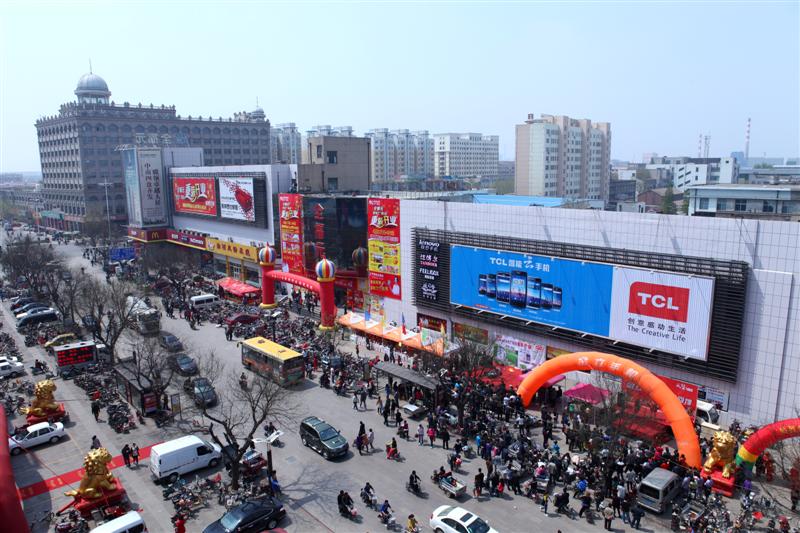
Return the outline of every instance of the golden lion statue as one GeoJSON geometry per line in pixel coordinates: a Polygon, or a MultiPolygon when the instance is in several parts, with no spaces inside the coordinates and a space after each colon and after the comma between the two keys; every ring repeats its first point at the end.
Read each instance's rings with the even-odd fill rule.
{"type": "Polygon", "coordinates": [[[723,478],[730,478],[735,466],[735,459],[737,448],[737,441],[731,433],[724,431],[716,431],[713,437],[713,447],[709,453],[703,467],[704,472],[710,474],[715,467],[721,467],[723,478]]]}
{"type": "Polygon", "coordinates": [[[104,448],[98,448],[90,451],[85,457],[84,466],[85,473],[78,489],[66,492],[65,495],[77,498],[90,499],[96,499],[102,496],[104,490],[112,490],[116,488],[114,478],[108,469],[107,464],[112,461],[112,457],[108,450],[104,448]]]}
{"type": "Polygon", "coordinates": [[[24,414],[32,415],[38,417],[44,417],[53,412],[59,410],[60,406],[54,400],[54,393],[56,386],[53,381],[48,378],[37,383],[34,390],[35,398],[32,402],[30,407],[24,409],[24,414]]]}

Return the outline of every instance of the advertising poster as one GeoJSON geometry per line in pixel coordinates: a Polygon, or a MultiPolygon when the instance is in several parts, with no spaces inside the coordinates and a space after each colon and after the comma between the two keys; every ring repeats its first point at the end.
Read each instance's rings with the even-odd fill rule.
{"type": "Polygon", "coordinates": [[[729,397],[729,393],[710,386],[702,386],[698,388],[698,399],[714,404],[717,404],[721,406],[721,410],[726,411],[728,410],[729,397]]]}
{"type": "Polygon", "coordinates": [[[451,249],[451,303],[494,313],[621,341],[686,357],[705,360],[707,354],[713,292],[713,279],[581,261],[454,245],[451,249]]]}
{"type": "Polygon", "coordinates": [[[162,225],[167,223],[166,203],[164,196],[162,168],[163,170],[161,150],[140,148],[136,151],[138,160],[138,170],[142,226],[155,225],[162,225]]]}
{"type": "Polygon", "coordinates": [[[139,181],[138,168],[135,149],[127,149],[122,151],[123,167],[127,197],[127,202],[128,222],[130,226],[138,227],[142,226],[141,200],[140,195],[136,194],[139,189],[139,181]]]}
{"type": "Polygon", "coordinates": [[[279,194],[279,201],[280,230],[281,238],[281,256],[287,272],[304,275],[303,231],[302,227],[303,221],[302,196],[298,194],[279,194]]]}
{"type": "Polygon", "coordinates": [[[444,331],[445,333],[448,331],[447,324],[447,320],[440,318],[420,313],[417,313],[417,323],[420,328],[425,328],[439,332],[444,331]]]}
{"type": "Polygon", "coordinates": [[[253,178],[227,178],[219,177],[220,217],[225,218],[238,220],[251,221],[255,221],[254,203],[253,182],[253,178]]]}
{"type": "Polygon", "coordinates": [[[175,212],[179,213],[203,215],[208,216],[216,216],[217,206],[215,183],[215,178],[175,177],[173,180],[173,200],[175,212]]]}
{"type": "Polygon", "coordinates": [[[464,340],[484,345],[489,345],[489,331],[485,329],[456,322],[453,322],[453,336],[454,340],[459,341],[464,340]]]}
{"type": "Polygon", "coordinates": [[[439,301],[440,290],[439,283],[441,273],[440,266],[440,253],[441,243],[431,240],[423,238],[417,238],[416,249],[418,269],[417,276],[420,281],[417,288],[417,296],[421,301],[435,302],[439,301]]]}
{"type": "Polygon", "coordinates": [[[399,199],[369,198],[367,206],[368,232],[368,252],[369,256],[368,267],[369,271],[370,293],[395,299],[401,299],[400,271],[400,203],[399,199]]]}
{"type": "MultiPolygon", "coordinates": [[[[676,396],[690,414],[694,414],[696,410],[699,390],[698,386],[692,383],[663,376],[657,374],[657,377],[663,381],[676,396]]],[[[637,385],[629,381],[624,381],[624,386],[626,390],[646,404],[653,405],[653,402],[648,395],[643,392],[637,385]]]]}
{"type": "Polygon", "coordinates": [[[495,359],[501,363],[510,366],[514,366],[523,370],[529,370],[539,365],[545,361],[546,346],[540,344],[536,344],[503,335],[497,335],[494,344],[495,359]]]}

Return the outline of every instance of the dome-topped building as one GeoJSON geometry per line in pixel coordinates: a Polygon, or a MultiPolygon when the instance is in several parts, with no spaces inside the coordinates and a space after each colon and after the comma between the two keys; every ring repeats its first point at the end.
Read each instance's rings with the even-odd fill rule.
{"type": "Polygon", "coordinates": [[[264,111],[261,107],[257,107],[255,110],[250,113],[250,115],[251,119],[255,121],[262,122],[266,119],[266,116],[264,111]]]}
{"type": "Polygon", "coordinates": [[[91,72],[81,76],[74,92],[77,97],[79,103],[89,103],[108,104],[111,93],[108,88],[107,84],[103,78],[91,72]]]}

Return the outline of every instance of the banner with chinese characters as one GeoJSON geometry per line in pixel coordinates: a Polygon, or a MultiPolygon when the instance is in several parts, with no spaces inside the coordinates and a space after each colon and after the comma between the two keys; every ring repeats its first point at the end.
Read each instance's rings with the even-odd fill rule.
{"type": "Polygon", "coordinates": [[[494,344],[495,358],[500,363],[525,370],[529,370],[540,365],[545,361],[546,345],[532,343],[504,335],[496,335],[494,344]]]}
{"type": "Polygon", "coordinates": [[[217,208],[215,182],[215,178],[191,177],[174,177],[172,182],[173,192],[173,202],[175,212],[181,214],[193,214],[209,216],[216,216],[217,208]]]}
{"type": "Polygon", "coordinates": [[[483,345],[489,345],[489,331],[485,329],[457,322],[453,322],[453,339],[457,342],[461,342],[465,341],[472,342],[483,345]]]}
{"type": "Polygon", "coordinates": [[[281,255],[283,263],[288,272],[305,275],[304,262],[303,239],[303,218],[302,195],[296,194],[279,194],[279,209],[281,244],[281,255]]]}
{"type": "Polygon", "coordinates": [[[139,148],[137,151],[139,184],[141,201],[140,203],[142,226],[162,225],[167,223],[166,203],[164,198],[161,148],[149,149],[139,148]]]}
{"type": "Polygon", "coordinates": [[[208,251],[234,258],[249,261],[254,263],[258,263],[258,248],[254,246],[244,245],[238,243],[226,241],[210,237],[206,239],[206,247],[208,251]]]}
{"type": "MultiPolygon", "coordinates": [[[[699,387],[695,384],[664,376],[656,375],[660,380],[664,382],[675,395],[690,414],[694,414],[696,409],[699,392],[699,387]]],[[[648,405],[652,405],[656,408],[654,403],[650,398],[649,394],[644,393],[636,384],[630,381],[623,380],[625,390],[641,403],[648,405]]]]}
{"type": "Polygon", "coordinates": [[[375,198],[369,198],[367,206],[368,230],[368,250],[369,256],[368,265],[369,273],[370,293],[395,299],[401,299],[401,290],[400,275],[401,269],[400,246],[400,203],[399,199],[375,198]]]}

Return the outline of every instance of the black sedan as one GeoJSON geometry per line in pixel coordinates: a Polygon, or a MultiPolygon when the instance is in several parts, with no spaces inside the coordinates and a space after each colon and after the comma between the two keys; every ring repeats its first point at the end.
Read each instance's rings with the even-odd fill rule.
{"type": "Polygon", "coordinates": [[[267,498],[262,500],[252,500],[232,508],[219,519],[206,527],[202,533],[240,533],[259,532],[274,529],[286,515],[285,511],[281,502],[274,498],[267,498]]]}
{"type": "Polygon", "coordinates": [[[174,355],[170,360],[173,368],[181,375],[188,376],[196,374],[198,370],[195,360],[191,357],[185,354],[174,355]]]}

